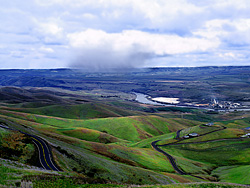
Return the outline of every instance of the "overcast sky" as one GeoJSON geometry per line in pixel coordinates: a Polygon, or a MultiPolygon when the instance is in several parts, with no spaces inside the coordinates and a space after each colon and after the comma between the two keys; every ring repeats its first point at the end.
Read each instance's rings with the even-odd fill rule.
{"type": "Polygon", "coordinates": [[[94,69],[137,67],[154,66],[196,66],[219,65],[250,65],[250,5],[249,0],[134,0],[8,0],[0,0],[0,68],[51,68],[76,67],[94,69]]]}

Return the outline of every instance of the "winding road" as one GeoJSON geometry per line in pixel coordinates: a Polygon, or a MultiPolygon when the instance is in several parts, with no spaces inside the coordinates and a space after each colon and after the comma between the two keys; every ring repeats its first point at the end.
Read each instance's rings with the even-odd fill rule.
{"type": "Polygon", "coordinates": [[[182,129],[178,130],[176,133],[176,137],[174,138],[179,139],[180,139],[180,134],[181,130],[184,130],[182,129]]]}
{"type": "MultiPolygon", "coordinates": [[[[172,143],[160,145],[156,145],[157,141],[158,142],[162,140],[157,140],[152,142],[151,145],[153,148],[154,149],[159,152],[166,156],[167,156],[168,159],[172,166],[176,172],[182,175],[189,175],[200,179],[204,179],[205,178],[188,173],[187,173],[181,169],[181,168],[177,166],[176,162],[173,156],[172,156],[166,152],[160,149],[159,146],[164,146],[175,145],[190,144],[194,144],[203,143],[219,141],[226,140],[234,140],[243,139],[241,138],[234,138],[218,139],[206,141],[194,142],[178,143],[184,139],[181,139],[180,136],[180,131],[183,129],[176,131],[176,135],[175,139],[177,139],[177,141],[172,143]]],[[[217,130],[212,131],[199,135],[201,136],[209,134],[226,129],[225,125],[224,127],[223,125],[222,128],[217,130]]]]}
{"type": "Polygon", "coordinates": [[[167,155],[167,157],[174,169],[176,171],[180,174],[183,175],[188,175],[188,174],[178,167],[176,163],[174,158],[169,154],[159,148],[159,147],[155,144],[161,140],[158,140],[153,142],[152,141],[151,145],[155,150],[165,155],[166,157],[167,155]]]}
{"type": "Polygon", "coordinates": [[[33,142],[36,146],[39,152],[39,157],[40,163],[44,169],[56,171],[62,171],[59,169],[60,168],[56,166],[52,156],[52,153],[49,146],[47,142],[40,138],[40,137],[28,134],[22,132],[22,133],[27,135],[30,136],[33,142]]]}
{"type": "Polygon", "coordinates": [[[12,129],[7,126],[0,124],[0,127],[3,128],[14,131],[19,131],[19,132],[28,136],[32,139],[33,142],[36,146],[39,152],[39,161],[42,167],[47,170],[60,171],[61,171],[60,169],[55,163],[53,159],[52,153],[49,145],[45,140],[37,136],[26,133],[25,132],[13,129],[12,129]]]}

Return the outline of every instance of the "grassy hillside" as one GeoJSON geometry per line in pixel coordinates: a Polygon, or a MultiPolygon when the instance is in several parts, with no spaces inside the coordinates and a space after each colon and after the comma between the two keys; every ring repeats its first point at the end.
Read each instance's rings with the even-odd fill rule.
{"type": "MultiPolygon", "coordinates": [[[[167,119],[157,116],[135,116],[112,118],[104,118],[84,120],[80,120],[61,118],[41,115],[37,115],[28,113],[16,112],[3,109],[0,109],[0,113],[6,116],[18,118],[18,120],[25,120],[29,122],[34,122],[34,126],[38,123],[45,125],[49,125],[50,128],[54,127],[58,129],[69,128],[84,128],[96,130],[105,133],[107,133],[113,136],[124,140],[133,141],[139,141],[143,139],[149,138],[176,131],[182,128],[199,124],[200,122],[189,120],[175,118],[173,119],[167,119]]],[[[37,126],[40,128],[46,128],[43,126],[37,126]]]]}
{"type": "Polygon", "coordinates": [[[198,133],[200,135],[208,133],[214,131],[223,129],[223,127],[215,125],[211,126],[211,127],[200,125],[198,126],[193,126],[189,128],[185,129],[180,132],[180,137],[182,137],[191,133],[198,133]]]}
{"type": "Polygon", "coordinates": [[[106,132],[119,138],[131,141],[137,141],[155,136],[165,133],[169,133],[170,132],[167,125],[166,121],[162,118],[155,116],[147,116],[139,117],[135,116],[137,117],[129,117],[113,118],[109,118],[94,120],[87,120],[83,122],[82,123],[82,124],[77,126],[85,127],[91,129],[98,130],[102,132],[106,132]]]}
{"type": "Polygon", "coordinates": [[[238,183],[243,184],[250,184],[250,166],[248,165],[244,166],[230,166],[220,167],[213,171],[213,175],[217,176],[222,182],[238,183]]]}
{"type": "Polygon", "coordinates": [[[46,174],[50,174],[51,176],[61,174],[69,175],[71,173],[65,173],[53,172],[39,169],[39,168],[32,166],[25,165],[21,163],[8,160],[0,158],[0,175],[1,173],[0,180],[0,187],[20,187],[21,185],[21,180],[22,180],[24,176],[33,175],[39,175],[46,174]]]}
{"type": "Polygon", "coordinates": [[[109,134],[94,130],[85,128],[66,128],[64,129],[56,129],[56,132],[61,133],[68,136],[78,138],[82,140],[85,140],[94,142],[107,143],[120,142],[124,142],[125,140],[120,139],[109,134]]]}
{"type": "Polygon", "coordinates": [[[244,141],[242,140],[230,140],[232,141],[225,140],[221,141],[204,143],[179,145],[168,146],[166,147],[162,147],[162,149],[172,154],[183,157],[198,161],[200,161],[223,166],[225,165],[230,166],[228,165],[241,164],[249,164],[250,160],[247,156],[250,154],[249,143],[250,145],[250,139],[245,139],[244,141]]]}
{"type": "Polygon", "coordinates": [[[145,139],[141,141],[134,143],[131,144],[130,147],[148,148],[151,148],[152,147],[151,144],[153,141],[158,140],[165,140],[174,139],[176,135],[176,133],[174,132],[170,133],[169,133],[158,136],[155,136],[151,138],[145,139]]]}
{"type": "MultiPolygon", "coordinates": [[[[223,125],[224,125],[230,128],[236,128],[240,129],[248,127],[250,127],[250,117],[245,117],[245,118],[241,116],[240,119],[231,120],[227,121],[222,121],[217,123],[223,125]]],[[[249,115],[249,113],[245,115],[245,116],[249,115]]]]}
{"type": "Polygon", "coordinates": [[[41,107],[29,108],[10,108],[7,110],[14,110],[16,111],[29,113],[42,115],[59,117],[71,119],[83,119],[102,118],[111,117],[130,116],[136,114],[140,114],[140,112],[135,112],[127,110],[126,110],[108,105],[96,103],[89,102],[87,103],[76,105],[53,105],[41,107]]]}
{"type": "MultiPolygon", "coordinates": [[[[206,179],[205,181],[217,181],[237,183],[248,183],[247,179],[238,180],[248,169],[250,151],[248,147],[250,143],[249,139],[229,139],[232,138],[238,138],[247,132],[243,128],[250,126],[247,118],[222,122],[216,122],[212,127],[203,126],[204,122],[189,120],[182,118],[165,118],[161,117],[156,114],[141,115],[131,116],[130,111],[124,110],[116,110],[116,106],[115,108],[97,103],[95,104],[88,103],[79,105],[68,105],[66,110],[65,105],[57,106],[50,106],[35,108],[22,108],[0,107],[0,122],[7,124],[13,128],[41,136],[51,144],[54,158],[59,167],[67,172],[75,171],[78,175],[86,177],[109,180],[113,182],[133,184],[167,184],[175,182],[193,182],[202,181],[197,178],[190,176],[183,176],[177,175],[167,157],[152,148],[151,143],[157,140],[161,140],[158,144],[178,142],[180,145],[171,145],[160,148],[173,156],[178,166],[187,173],[198,175],[206,179]],[[180,137],[195,132],[202,136],[194,138],[186,139],[176,139],[176,131],[181,130],[180,137]],[[234,169],[237,172],[236,177],[232,178],[234,169]],[[107,116],[118,116],[104,118],[107,116]],[[102,118],[97,118],[99,114],[102,118]],[[228,181],[231,177],[232,181],[228,181]],[[227,127],[225,130],[223,126],[227,127]]],[[[9,132],[2,128],[0,135],[4,135],[9,132]]]]}
{"type": "Polygon", "coordinates": [[[163,118],[156,116],[148,116],[138,117],[138,116],[114,118],[104,118],[88,120],[76,120],[59,118],[55,118],[46,116],[29,114],[25,113],[16,112],[3,110],[0,110],[1,113],[7,116],[13,117],[31,122],[39,123],[52,126],[50,127],[65,128],[74,128],[78,127],[92,129],[100,131],[128,141],[136,141],[165,133],[169,133],[170,132],[168,128],[168,122],[163,118]]]}
{"type": "Polygon", "coordinates": [[[119,73],[85,73],[67,69],[57,70],[1,70],[0,107],[0,123],[14,129],[42,137],[49,145],[55,162],[64,172],[54,172],[41,169],[39,165],[39,151],[29,137],[17,131],[12,131],[0,128],[0,187],[30,187],[30,183],[35,187],[128,187],[132,185],[141,185],[145,187],[209,187],[213,188],[228,187],[242,187],[239,185],[217,183],[222,182],[249,184],[250,158],[250,138],[240,138],[250,131],[250,113],[246,111],[236,112],[214,112],[205,110],[176,107],[161,107],[135,102],[135,96],[132,91],[148,94],[152,97],[175,97],[180,98],[180,105],[185,103],[202,104],[208,103],[215,97],[220,101],[236,102],[249,107],[249,73],[250,67],[197,67],[195,68],[152,68],[119,73]],[[170,144],[159,148],[171,155],[173,160],[151,146],[152,142],[160,140],[157,144],[170,144]],[[190,175],[179,175],[172,165],[174,161],[182,171],[190,175]],[[185,139],[181,137],[190,133],[199,133],[198,137],[185,139]],[[214,122],[215,126],[207,127],[202,125],[208,122],[214,122]],[[180,138],[176,138],[177,132],[180,128],[180,138]],[[21,86],[19,87],[2,87],[4,86],[21,86]]]}
{"type": "Polygon", "coordinates": [[[168,177],[150,169],[155,169],[167,171],[171,171],[171,165],[165,165],[164,157],[160,155],[156,152],[151,150],[147,151],[141,150],[131,150],[125,147],[117,145],[109,145],[98,143],[84,141],[77,138],[62,135],[51,132],[45,132],[42,135],[57,147],[53,148],[55,160],[60,165],[63,170],[70,171],[75,171],[79,173],[84,174],[90,177],[99,178],[109,179],[116,182],[131,183],[136,182],[139,184],[153,184],[157,182],[165,184],[173,181],[168,177]],[[152,160],[151,164],[154,164],[154,159],[160,162],[159,165],[155,165],[150,167],[150,163],[145,162],[152,160]],[[144,177],[149,177],[145,180],[144,177]]]}
{"type": "MultiPolygon", "coordinates": [[[[180,127],[182,122],[186,124],[185,120],[171,119],[166,119],[156,116],[136,116],[113,118],[106,118],[87,120],[78,120],[58,118],[10,111],[2,110],[1,117],[37,130],[58,147],[53,149],[57,163],[65,170],[72,170],[89,175],[96,171],[95,177],[103,177],[120,182],[126,182],[151,183],[156,182],[167,183],[173,181],[165,176],[157,175],[158,178],[154,178],[153,171],[160,171],[173,173],[174,171],[171,165],[167,160],[166,157],[149,147],[151,140],[148,140],[138,145],[138,147],[127,147],[127,141],[133,142],[143,140],[146,138],[160,137],[170,133],[169,129],[176,130],[175,126],[180,127]],[[153,177],[144,182],[143,177],[148,176],[153,177]],[[128,171],[133,171],[133,174],[129,175],[128,171]],[[118,144],[104,144],[113,142],[118,144]],[[113,173],[116,168],[117,171],[114,175],[113,173]],[[143,145],[147,145],[145,149],[143,145]]],[[[176,134],[173,131],[172,135],[176,134]]]]}
{"type": "Polygon", "coordinates": [[[225,139],[236,138],[240,138],[241,135],[245,134],[245,131],[241,129],[229,128],[219,131],[215,132],[213,132],[209,134],[202,136],[193,138],[190,140],[191,139],[183,140],[182,143],[193,141],[191,142],[208,141],[219,139],[225,139]]]}

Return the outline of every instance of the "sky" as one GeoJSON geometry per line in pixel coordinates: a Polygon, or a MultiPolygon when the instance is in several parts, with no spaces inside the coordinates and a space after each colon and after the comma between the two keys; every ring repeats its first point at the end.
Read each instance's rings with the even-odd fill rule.
{"type": "Polygon", "coordinates": [[[250,65],[250,5],[249,0],[204,0],[200,1],[194,0],[22,0],[0,0],[0,69],[21,68],[27,69],[52,68],[79,68],[91,70],[102,70],[115,69],[122,70],[135,67],[198,66],[205,66],[250,65]]]}

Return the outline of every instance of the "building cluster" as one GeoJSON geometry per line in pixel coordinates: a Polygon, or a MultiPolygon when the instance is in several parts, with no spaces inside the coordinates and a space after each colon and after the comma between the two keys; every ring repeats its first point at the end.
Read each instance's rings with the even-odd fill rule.
{"type": "Polygon", "coordinates": [[[187,135],[183,136],[184,139],[196,137],[200,136],[199,135],[198,133],[190,133],[187,135]]]}
{"type": "Polygon", "coordinates": [[[210,104],[210,108],[211,107],[215,109],[233,109],[238,108],[242,105],[239,103],[235,103],[228,101],[223,101],[219,102],[218,100],[214,99],[213,99],[210,104]]]}

